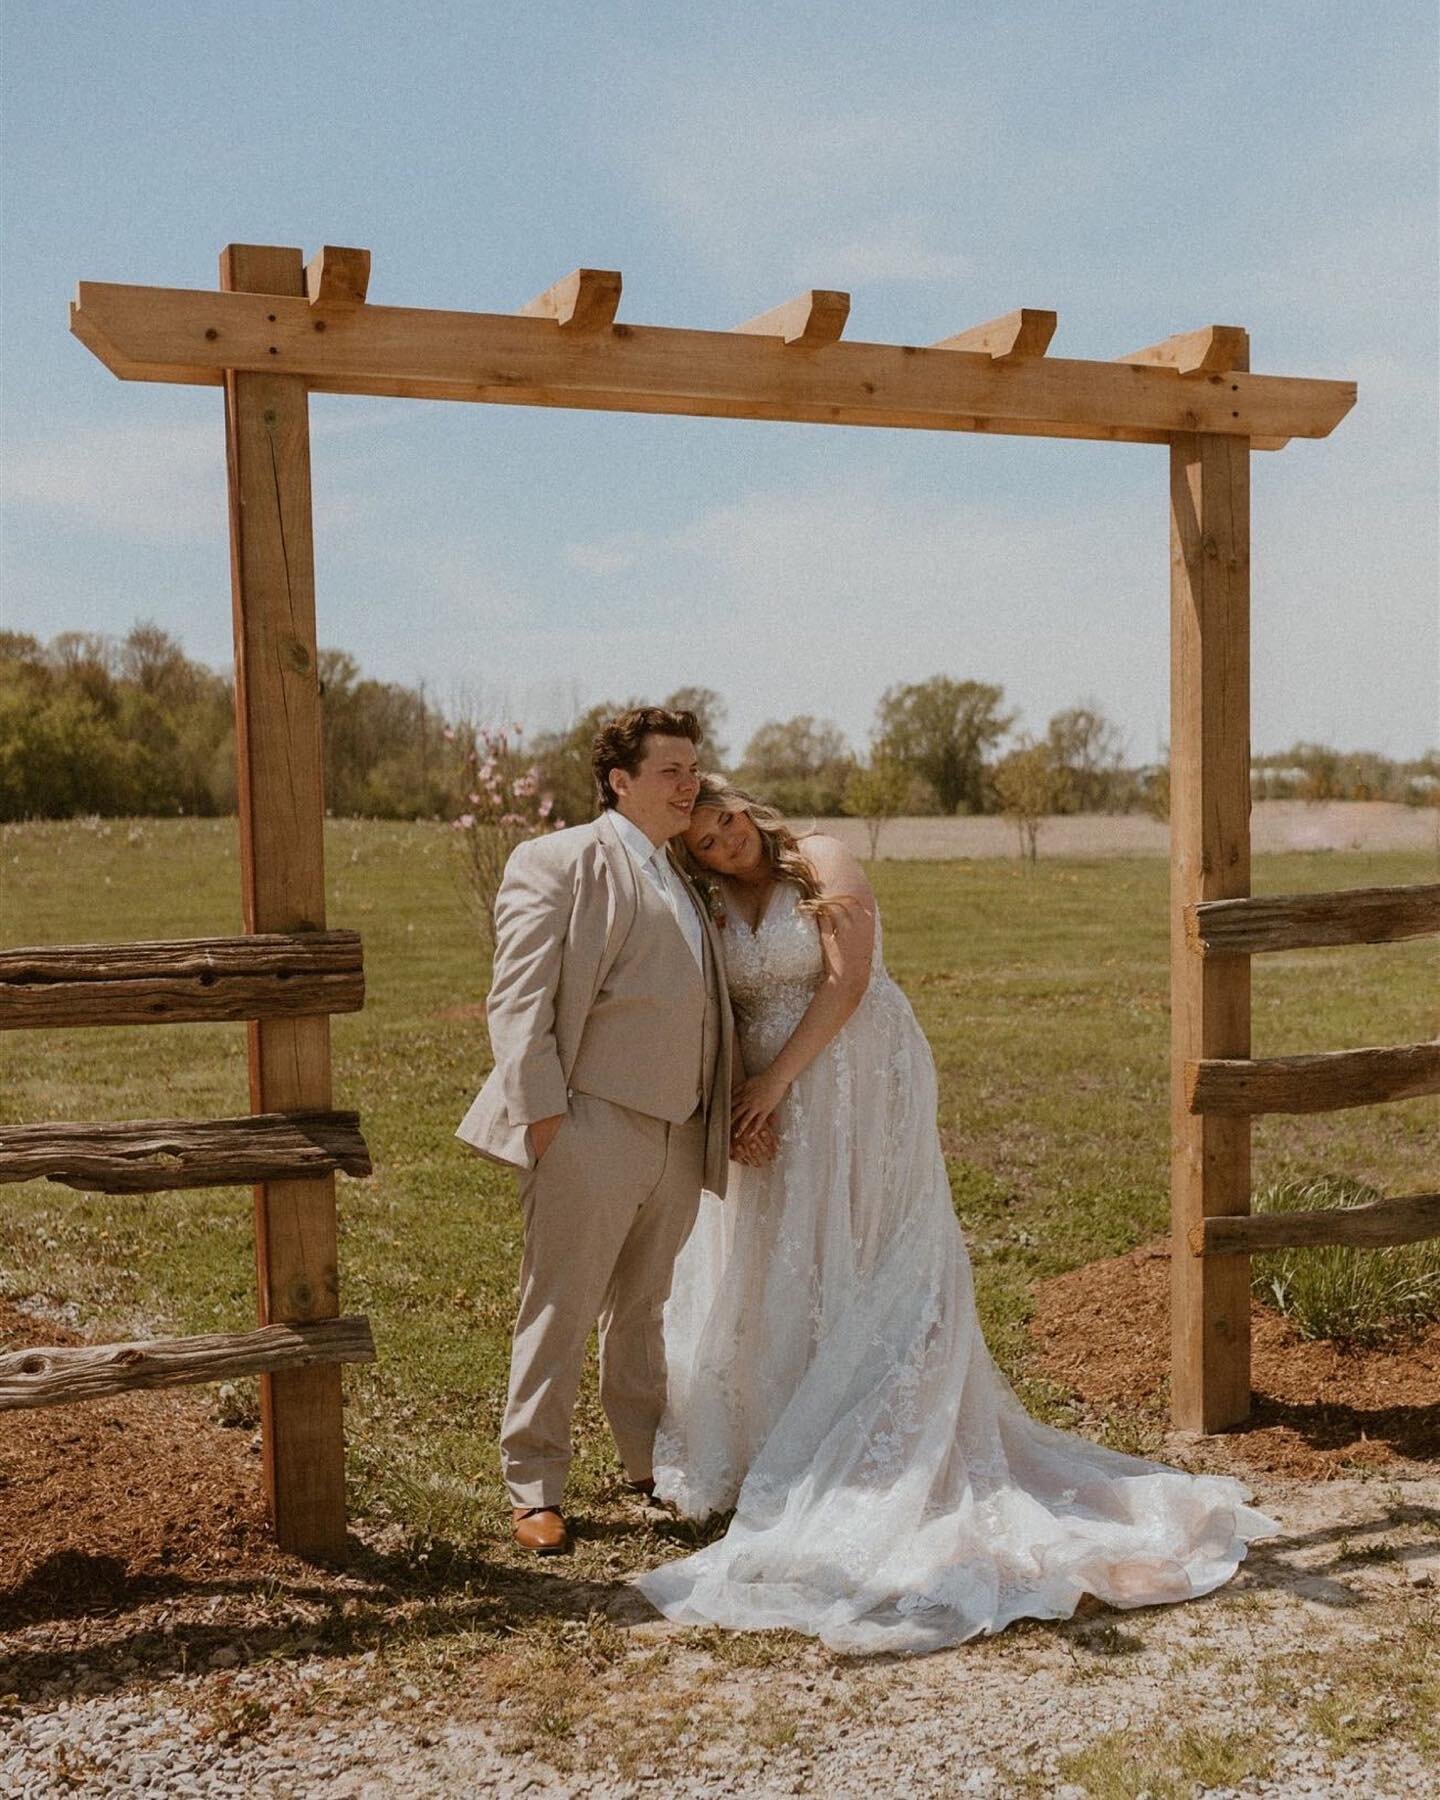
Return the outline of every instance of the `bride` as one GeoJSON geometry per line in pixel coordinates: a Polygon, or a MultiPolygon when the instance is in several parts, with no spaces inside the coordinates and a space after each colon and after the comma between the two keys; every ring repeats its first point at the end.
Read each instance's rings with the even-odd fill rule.
{"type": "Polygon", "coordinates": [[[904,994],[885,971],[875,899],[860,867],[835,838],[794,837],[775,811],[714,775],[705,776],[683,844],[723,926],[726,972],[747,1077],[735,1093],[734,1126],[739,1145],[777,1113],[779,1147],[773,1161],[736,1164],[724,1201],[709,1193],[678,1261],[663,1324],[670,1395],[655,1447],[656,1496],[690,1519],[735,1511],[723,1538],[636,1578],[649,1602],[676,1621],[740,1628],[791,1627],[844,1651],[926,1651],[1001,1629],[1018,1617],[1065,1618],[1087,1592],[1118,1608],[1184,1600],[1210,1591],[1232,1576],[1250,1540],[1279,1531],[1231,1478],[1197,1477],[1109,1450],[1031,1419],[986,1349],[976,1315],[968,1257],[951,1201],[936,1125],[937,1083],[931,1052],[904,994]]]}

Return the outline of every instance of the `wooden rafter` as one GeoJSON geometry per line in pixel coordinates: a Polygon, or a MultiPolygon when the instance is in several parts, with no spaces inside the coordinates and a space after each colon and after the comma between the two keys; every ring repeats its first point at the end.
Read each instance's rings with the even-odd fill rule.
{"type": "Polygon", "coordinates": [[[520,309],[520,316],[552,321],[565,330],[581,333],[597,332],[609,328],[614,322],[622,291],[622,277],[619,271],[578,268],[539,294],[520,309]]]}
{"type": "Polygon", "coordinates": [[[371,254],[368,249],[333,246],[324,246],[305,267],[306,294],[311,305],[317,307],[351,306],[365,303],[370,278],[371,254]]]}
{"type": "Polygon", "coordinates": [[[984,354],[994,360],[1040,357],[1045,355],[1057,327],[1058,315],[1052,310],[1021,308],[941,340],[932,347],[939,349],[984,354]]]}
{"type": "Polygon", "coordinates": [[[751,334],[618,325],[601,334],[558,332],[548,319],[362,305],[327,320],[315,318],[309,300],[270,293],[198,291],[82,283],[71,316],[72,330],[121,378],[217,385],[228,371],[265,371],[303,377],[313,391],[658,413],[1164,443],[1180,432],[1203,432],[1260,439],[1327,436],[1355,403],[1354,383],[1233,373],[1177,382],[1172,369],[1035,357],[996,362],[987,354],[841,341],[820,357],[796,358],[781,338],[751,334]]]}
{"type": "Polygon", "coordinates": [[[1182,375],[1213,374],[1249,370],[1249,333],[1244,327],[1226,325],[1212,325],[1171,337],[1118,359],[1129,366],[1165,368],[1182,375]]]}
{"type": "Polygon", "coordinates": [[[785,344],[815,347],[839,342],[849,315],[851,302],[849,294],[838,290],[807,290],[778,306],[735,327],[736,333],[780,338],[785,344]]]}

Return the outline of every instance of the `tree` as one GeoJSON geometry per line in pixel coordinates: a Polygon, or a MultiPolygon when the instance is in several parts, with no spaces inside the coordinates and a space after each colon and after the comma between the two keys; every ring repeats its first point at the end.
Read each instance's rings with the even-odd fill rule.
{"type": "Polygon", "coordinates": [[[1122,798],[1120,777],[1123,766],[1124,738],[1119,728],[1103,714],[1094,700],[1082,700],[1078,705],[1055,714],[1048,723],[1047,740],[1054,763],[1068,773],[1067,810],[1084,813],[1115,811],[1122,798]]]}
{"type": "Polygon", "coordinates": [[[552,796],[556,812],[573,824],[593,820],[600,807],[592,766],[593,737],[606,721],[640,701],[619,702],[603,701],[589,708],[566,727],[539,734],[534,741],[531,754],[543,790],[552,796]]]}
{"type": "Polygon", "coordinates": [[[1038,835],[1044,819],[1060,809],[1068,788],[1068,773],[1056,760],[1051,744],[1045,741],[1035,742],[1027,738],[996,765],[991,778],[1003,812],[1018,826],[1022,854],[1032,865],[1038,860],[1038,835]]]}
{"type": "Polygon", "coordinates": [[[930,782],[944,812],[984,810],[985,754],[1010,730],[1015,715],[1000,712],[1004,689],[997,685],[938,676],[921,683],[895,686],[885,691],[878,706],[874,746],[876,755],[900,765],[930,782]]]}
{"type": "Polygon", "coordinates": [[[882,758],[873,758],[869,766],[854,766],[847,780],[843,800],[843,810],[847,815],[864,819],[868,834],[870,859],[876,860],[881,832],[886,821],[904,813],[914,784],[911,775],[896,763],[882,758]]]}
{"type": "Polygon", "coordinates": [[[727,764],[727,750],[720,735],[728,715],[728,706],[720,694],[710,688],[689,686],[678,689],[661,702],[664,707],[676,711],[690,711],[696,715],[702,732],[701,757],[702,764],[706,769],[719,770],[727,764]]]}
{"type": "Polygon", "coordinates": [[[842,806],[845,789],[854,761],[841,731],[831,722],[806,714],[783,721],[768,721],[749,740],[737,775],[742,784],[789,816],[833,816],[842,806]]]}

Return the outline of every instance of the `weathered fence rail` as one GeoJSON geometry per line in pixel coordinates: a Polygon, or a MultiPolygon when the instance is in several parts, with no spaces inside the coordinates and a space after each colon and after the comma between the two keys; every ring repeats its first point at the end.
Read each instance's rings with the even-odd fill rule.
{"type": "Polygon", "coordinates": [[[1192,1255],[1249,1255],[1277,1249],[1320,1247],[1387,1248],[1440,1236],[1440,1194],[1427,1194],[1383,1199],[1351,1207],[1341,1206],[1310,1210],[1207,1218],[1190,1230],[1189,1241],[1192,1255]]]}
{"type": "Polygon", "coordinates": [[[1338,1110],[1440,1093],[1440,1043],[1436,1042],[1258,1059],[1199,1059],[1186,1064],[1186,1086],[1189,1109],[1194,1114],[1232,1116],[1338,1110]]]}
{"type": "Polygon", "coordinates": [[[368,1318],[347,1315],[306,1324],[273,1324],[246,1332],[92,1346],[40,1347],[0,1353],[0,1412],[82,1402],[132,1390],[183,1385],[332,1364],[374,1362],[376,1354],[368,1318]]]}
{"type": "Polygon", "coordinates": [[[204,1121],[178,1120],[135,1121],[113,1124],[62,1122],[0,1128],[0,1184],[43,1178],[78,1189],[117,1193],[134,1193],[254,1183],[281,1179],[312,1179],[341,1172],[357,1177],[371,1174],[371,1160],[354,1111],[311,1110],[204,1121]]]}
{"type": "Polygon", "coordinates": [[[1418,884],[1199,902],[1186,907],[1186,936],[1191,947],[1204,955],[1244,955],[1274,951],[1396,941],[1440,932],[1440,884],[1418,884]]]}
{"type": "Polygon", "coordinates": [[[0,951],[0,1029],[246,1020],[358,1011],[364,1003],[363,953],[359,933],[337,930],[125,943],[30,947],[0,951]]]}

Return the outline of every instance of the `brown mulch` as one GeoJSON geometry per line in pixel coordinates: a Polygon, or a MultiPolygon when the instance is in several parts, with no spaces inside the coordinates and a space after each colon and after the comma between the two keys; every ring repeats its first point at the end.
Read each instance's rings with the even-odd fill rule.
{"type": "MultiPolygon", "coordinates": [[[[222,1429],[208,1419],[209,1391],[186,1389],[137,1393],[66,1406],[7,1412],[0,1419],[0,1630],[42,1615],[49,1618],[131,1601],[142,1591],[159,1595],[185,1588],[216,1589],[296,1568],[269,1540],[254,1433],[246,1429],[222,1429]]],[[[0,1347],[80,1343],[82,1338],[49,1320],[36,1319],[0,1300],[0,1347]]]]}
{"type": "MultiPolygon", "coordinates": [[[[1202,1448],[1195,1460],[1306,1481],[1324,1480],[1369,1469],[1401,1474],[1407,1464],[1440,1464],[1440,1323],[1411,1340],[1373,1349],[1345,1349],[1327,1341],[1306,1341],[1286,1318],[1252,1301],[1252,1407],[1249,1421],[1217,1438],[1196,1441],[1202,1448]]],[[[1161,1240],[1123,1255],[1083,1267],[1039,1285],[1029,1333],[1038,1353],[1031,1369],[1068,1388],[1090,1411],[1121,1409],[1161,1419],[1169,1372],[1169,1247],[1161,1240]]]]}

